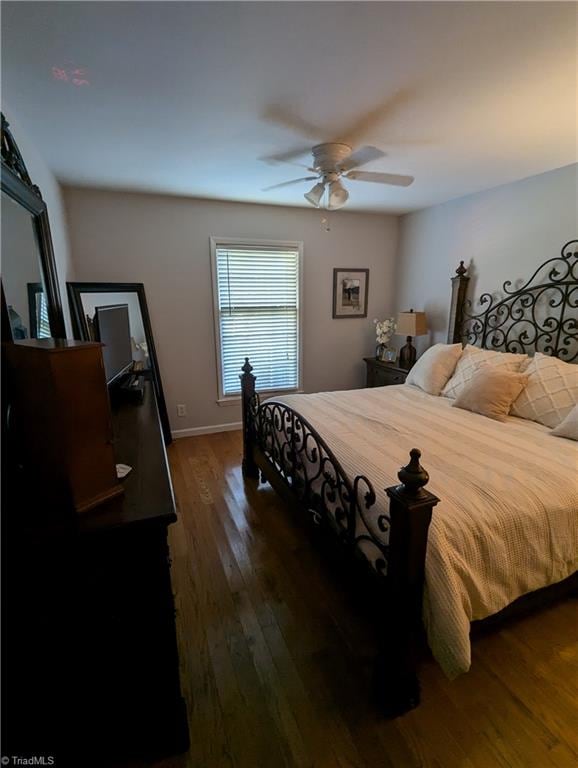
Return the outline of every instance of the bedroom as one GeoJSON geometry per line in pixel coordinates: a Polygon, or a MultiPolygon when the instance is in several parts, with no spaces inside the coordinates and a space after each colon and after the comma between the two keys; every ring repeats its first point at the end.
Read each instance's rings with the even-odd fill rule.
{"type": "MultiPolygon", "coordinates": [[[[576,6],[572,3],[108,3],[2,2],[2,193],[3,339],[19,395],[28,391],[22,339],[45,336],[105,342],[105,384],[95,395],[106,417],[80,431],[93,381],[73,386],[55,430],[24,418],[15,445],[28,460],[29,484],[13,478],[27,461],[3,464],[8,530],[3,600],[6,626],[53,625],[51,637],[22,629],[6,634],[5,755],[51,755],[77,765],[98,732],[103,745],[89,758],[98,764],[130,764],[157,756],[161,765],[417,765],[573,765],[578,757],[578,650],[576,624],[577,449],[575,439],[549,434],[575,413],[577,177],[576,6]],[[95,483],[97,454],[87,452],[111,408],[113,425],[107,461],[132,467],[125,479],[107,476],[110,501],[71,514],[80,531],[64,534],[47,512],[40,537],[20,522],[22,485],[42,488],[41,506],[74,507],[55,475],[95,483]],[[265,402],[271,395],[311,423],[319,455],[328,444],[335,485],[348,493],[342,514],[320,503],[311,449],[296,470],[295,436],[254,409],[251,374],[265,402]],[[549,290],[532,322],[514,332],[516,345],[505,350],[486,329],[499,322],[478,299],[488,292],[512,323],[515,295],[545,262],[560,269],[561,292],[548,268],[535,277],[549,290]],[[431,478],[419,500],[438,504],[402,520],[391,543],[384,488],[393,488],[414,447],[431,478]],[[351,500],[355,476],[366,475],[377,498],[360,512],[375,513],[365,545],[354,542],[359,505],[351,500]],[[483,554],[481,566],[454,530],[455,551],[438,547],[447,517],[464,520],[483,554]],[[397,562],[396,588],[364,572],[363,545],[397,562]],[[557,402],[549,411],[528,394],[553,363],[562,389],[539,391],[557,402]],[[32,214],[36,239],[18,251],[10,236],[32,214]],[[112,524],[108,503],[136,509],[139,525],[112,524]],[[526,593],[541,600],[513,617],[494,615],[526,593]],[[488,391],[471,392],[494,372],[493,417],[479,414],[488,391]],[[497,350],[475,366],[461,342],[497,350]],[[450,553],[436,577],[425,568],[426,544],[429,560],[450,553]],[[480,333],[465,321],[472,312],[490,324],[480,333]],[[537,591],[556,582],[570,594],[543,596],[537,591]],[[66,453],[54,433],[67,430],[75,450],[66,453]],[[377,339],[374,319],[398,325],[377,339]],[[543,312],[554,318],[554,339],[547,339],[543,312]],[[167,510],[148,531],[158,498],[167,510]],[[323,523],[312,532],[301,507],[323,523]],[[23,692],[33,689],[39,703],[32,708],[23,692]],[[339,547],[321,532],[337,528],[339,547]],[[245,356],[254,370],[239,380],[245,356]],[[255,463],[268,482],[255,483],[255,463]]],[[[45,421],[52,426],[60,403],[47,387],[45,421]]]]}

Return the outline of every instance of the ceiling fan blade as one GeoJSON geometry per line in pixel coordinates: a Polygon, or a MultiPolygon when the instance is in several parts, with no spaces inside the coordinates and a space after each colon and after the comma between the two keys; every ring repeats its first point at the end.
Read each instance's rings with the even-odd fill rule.
{"type": "Polygon", "coordinates": [[[296,163],[291,161],[301,157],[311,156],[311,146],[305,147],[296,147],[290,150],[272,155],[260,157],[259,160],[270,165],[289,164],[299,166],[297,167],[309,168],[309,166],[304,163],[296,163]]]}
{"type": "Polygon", "coordinates": [[[281,188],[295,184],[318,179],[318,176],[309,176],[273,185],[262,189],[263,192],[281,188]]]}
{"type": "Polygon", "coordinates": [[[403,187],[411,185],[415,178],[411,176],[374,172],[352,171],[345,176],[348,180],[356,180],[384,184],[403,187]]]}
{"type": "Polygon", "coordinates": [[[390,117],[396,110],[414,98],[415,90],[408,88],[402,88],[397,91],[388,99],[362,115],[362,116],[351,122],[334,140],[343,142],[354,146],[360,143],[378,127],[386,117],[390,117]]]}
{"type": "Polygon", "coordinates": [[[308,138],[319,139],[323,139],[325,134],[319,127],[307,121],[289,107],[278,104],[271,104],[265,107],[263,114],[263,118],[267,121],[296,132],[308,138]]]}
{"type": "Polygon", "coordinates": [[[367,146],[355,151],[340,165],[340,169],[345,172],[346,172],[364,165],[374,160],[384,157],[386,153],[375,147],[367,146]]]}

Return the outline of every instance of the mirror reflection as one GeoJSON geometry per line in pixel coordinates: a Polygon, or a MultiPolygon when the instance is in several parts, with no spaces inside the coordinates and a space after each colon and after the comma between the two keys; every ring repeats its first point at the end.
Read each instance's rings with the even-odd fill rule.
{"type": "Polygon", "coordinates": [[[172,439],[158,362],[156,355],[153,331],[148,310],[144,285],[136,282],[115,283],[111,282],[68,282],[67,287],[75,339],[99,341],[103,344],[102,352],[107,382],[114,389],[137,388],[139,380],[152,380],[166,445],[170,443],[172,439]]]}
{"type": "Polygon", "coordinates": [[[34,227],[32,215],[2,190],[1,203],[1,228],[2,280],[13,339],[17,340],[31,338],[47,338],[51,336],[46,293],[43,286],[40,265],[40,253],[34,227]]]}
{"type": "MultiPolygon", "coordinates": [[[[82,308],[89,338],[95,341],[108,341],[102,338],[102,333],[99,329],[98,316],[103,316],[103,310],[110,310],[115,307],[124,308],[128,311],[128,337],[130,341],[130,351],[124,355],[129,354],[133,363],[133,370],[150,370],[150,364],[144,326],[137,292],[82,292],[81,296],[82,308]]],[[[110,340],[112,344],[120,346],[120,338],[121,332],[119,328],[113,335],[110,340]]],[[[105,314],[115,314],[110,311],[105,314]]],[[[119,317],[123,313],[119,310],[119,317]]]]}

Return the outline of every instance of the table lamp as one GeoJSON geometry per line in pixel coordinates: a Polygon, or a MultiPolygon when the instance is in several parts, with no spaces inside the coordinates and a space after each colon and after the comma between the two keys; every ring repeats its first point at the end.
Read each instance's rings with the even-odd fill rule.
{"type": "Polygon", "coordinates": [[[412,367],[416,360],[416,350],[412,343],[412,337],[427,334],[427,329],[426,316],[424,312],[416,312],[412,309],[408,312],[399,312],[397,319],[397,324],[396,335],[406,335],[406,345],[400,350],[399,361],[399,366],[408,370],[412,367]]]}

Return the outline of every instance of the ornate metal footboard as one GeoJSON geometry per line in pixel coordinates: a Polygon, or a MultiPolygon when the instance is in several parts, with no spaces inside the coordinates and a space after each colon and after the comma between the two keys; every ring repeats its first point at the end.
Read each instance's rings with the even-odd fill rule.
{"type": "Polygon", "coordinates": [[[369,480],[361,474],[350,480],[324,440],[310,423],[289,406],[274,401],[261,404],[255,390],[255,377],[247,358],[241,374],[244,441],[243,473],[247,477],[266,480],[319,528],[333,531],[345,552],[356,556],[362,554],[361,561],[368,564],[371,572],[378,580],[383,600],[378,607],[378,626],[380,633],[380,650],[375,669],[375,693],[381,708],[388,716],[398,716],[419,704],[419,685],[415,669],[414,650],[415,636],[420,627],[427,535],[433,508],[439,499],[424,489],[429,477],[419,463],[420,451],[412,449],[410,463],[399,471],[400,485],[386,489],[390,502],[389,513],[383,512],[372,521],[368,515],[376,500],[375,492],[369,480]]]}

